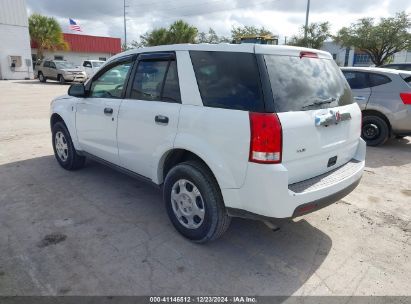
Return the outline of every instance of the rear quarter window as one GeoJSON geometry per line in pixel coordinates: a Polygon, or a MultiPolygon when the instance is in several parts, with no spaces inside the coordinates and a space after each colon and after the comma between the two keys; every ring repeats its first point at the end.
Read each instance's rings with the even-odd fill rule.
{"type": "Polygon", "coordinates": [[[190,51],[191,58],[199,89],[202,99],[204,105],[210,107],[250,111],[257,112],[264,112],[264,102],[259,71],[255,55],[251,53],[221,52],[190,51]]]}
{"type": "Polygon", "coordinates": [[[401,78],[411,87],[411,74],[400,74],[401,78]]]}

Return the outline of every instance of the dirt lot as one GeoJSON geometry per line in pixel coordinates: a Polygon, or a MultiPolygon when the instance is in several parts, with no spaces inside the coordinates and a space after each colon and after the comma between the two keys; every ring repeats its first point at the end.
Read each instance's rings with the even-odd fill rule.
{"type": "Polygon", "coordinates": [[[0,121],[0,295],[147,295],[160,294],[255,295],[411,295],[411,138],[390,141],[384,147],[368,149],[366,171],[360,186],[345,199],[327,208],[284,225],[279,232],[272,232],[262,223],[238,219],[233,220],[231,227],[222,239],[207,245],[195,245],[182,238],[172,227],[166,215],[160,193],[156,188],[128,177],[96,163],[89,162],[86,168],[77,172],[66,172],[60,168],[52,155],[48,116],[49,106],[52,97],[62,94],[69,88],[54,83],[40,84],[35,81],[1,81],[0,86],[0,106],[2,117],[0,121]]]}

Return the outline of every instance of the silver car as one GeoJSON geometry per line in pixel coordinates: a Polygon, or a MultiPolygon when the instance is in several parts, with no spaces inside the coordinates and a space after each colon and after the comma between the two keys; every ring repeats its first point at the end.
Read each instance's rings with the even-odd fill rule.
{"type": "Polygon", "coordinates": [[[409,71],[378,68],[348,67],[350,68],[342,68],[343,73],[351,87],[354,99],[359,105],[362,111],[363,115],[362,136],[369,146],[376,146],[384,144],[389,137],[394,136],[400,138],[411,135],[411,72],[409,71]]]}
{"type": "Polygon", "coordinates": [[[45,82],[49,79],[56,80],[63,84],[67,82],[85,82],[87,78],[86,72],[77,67],[72,63],[65,61],[49,60],[45,60],[36,65],[36,73],[38,78],[41,82],[45,82]]]}

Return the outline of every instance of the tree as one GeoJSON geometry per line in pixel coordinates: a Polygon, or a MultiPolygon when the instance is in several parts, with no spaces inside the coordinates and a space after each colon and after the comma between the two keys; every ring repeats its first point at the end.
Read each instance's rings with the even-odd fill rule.
{"type": "Polygon", "coordinates": [[[141,41],[139,42],[134,41],[131,46],[137,47],[163,45],[173,44],[190,43],[195,43],[198,32],[197,28],[187,23],[182,20],[178,20],[171,25],[167,28],[159,28],[140,36],[141,41]]]}
{"type": "Polygon", "coordinates": [[[289,45],[297,46],[306,47],[317,49],[321,49],[326,39],[327,39],[331,36],[330,31],[330,22],[324,22],[322,23],[312,23],[308,25],[307,32],[307,38],[305,38],[305,26],[301,27],[298,35],[294,36],[290,39],[289,45]]]}
{"type": "Polygon", "coordinates": [[[169,27],[168,34],[169,39],[170,43],[174,44],[189,43],[196,43],[196,38],[198,33],[198,29],[194,26],[192,26],[182,20],[179,20],[175,22],[169,27]]]}
{"type": "Polygon", "coordinates": [[[369,55],[373,63],[377,66],[381,66],[391,58],[394,54],[403,50],[411,48],[411,35],[410,31],[411,27],[411,20],[408,14],[401,12],[402,13],[397,13],[395,17],[385,18],[381,18],[378,24],[375,23],[373,18],[365,18],[361,19],[347,27],[342,28],[335,37],[335,41],[346,47],[355,47],[363,51],[369,55]]]}
{"type": "Polygon", "coordinates": [[[208,33],[204,32],[200,32],[198,35],[197,39],[198,43],[205,43],[216,44],[224,42],[229,42],[231,41],[227,38],[223,36],[218,36],[215,31],[211,28],[210,27],[208,33]]]}
{"type": "Polygon", "coordinates": [[[121,48],[123,52],[130,50],[136,47],[134,45],[135,41],[133,41],[129,44],[122,43],[121,48]]]}
{"type": "Polygon", "coordinates": [[[44,50],[54,50],[58,49],[63,50],[69,50],[69,45],[64,40],[61,28],[57,21],[53,18],[44,16],[38,14],[34,14],[29,17],[29,31],[31,40],[37,45],[37,58],[41,60],[44,56],[44,50]]]}
{"type": "Polygon", "coordinates": [[[231,31],[232,39],[234,41],[239,41],[241,37],[248,36],[265,36],[269,35],[272,36],[273,34],[272,32],[268,30],[263,27],[259,28],[254,26],[240,26],[238,27],[233,27],[231,31]]]}

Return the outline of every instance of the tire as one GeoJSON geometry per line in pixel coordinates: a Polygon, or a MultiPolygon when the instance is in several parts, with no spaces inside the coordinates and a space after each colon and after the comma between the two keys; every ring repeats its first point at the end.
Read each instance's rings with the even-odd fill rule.
{"type": "Polygon", "coordinates": [[[362,137],[366,142],[368,146],[379,146],[384,144],[388,140],[389,136],[389,129],[388,125],[384,119],[378,116],[369,115],[371,116],[364,116],[362,126],[362,137]]]}
{"type": "Polygon", "coordinates": [[[44,76],[42,72],[40,72],[39,71],[38,76],[40,82],[45,83],[47,80],[45,76],[44,76]]]}
{"type": "Polygon", "coordinates": [[[175,228],[179,232],[185,237],[197,243],[205,243],[209,241],[215,240],[221,237],[228,228],[231,220],[226,211],[220,189],[214,177],[207,167],[198,161],[189,161],[177,165],[171,169],[166,178],[163,189],[163,197],[168,215],[175,228]],[[201,216],[196,215],[192,216],[193,212],[201,216]]]}
{"type": "Polygon", "coordinates": [[[62,85],[64,85],[66,82],[63,76],[62,75],[58,75],[58,82],[62,85]]]}
{"type": "Polygon", "coordinates": [[[67,128],[63,122],[56,122],[52,127],[52,143],[55,156],[60,166],[67,170],[76,170],[84,167],[86,158],[78,154],[73,145],[71,137],[67,128]]]}

